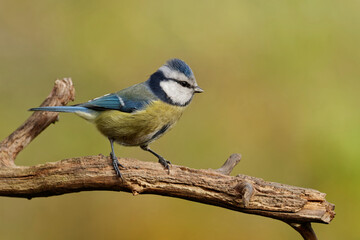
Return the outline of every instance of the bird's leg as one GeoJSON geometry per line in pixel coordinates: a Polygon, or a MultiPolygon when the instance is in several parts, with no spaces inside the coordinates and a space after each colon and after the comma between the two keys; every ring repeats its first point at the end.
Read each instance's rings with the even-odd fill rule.
{"type": "Polygon", "coordinates": [[[146,145],[140,146],[142,149],[151,153],[157,157],[159,161],[159,162],[164,168],[168,170],[168,173],[170,173],[170,167],[171,163],[172,162],[168,161],[158,154],[152,150],[146,145]]]}
{"type": "Polygon", "coordinates": [[[120,165],[122,168],[126,168],[124,166],[119,163],[117,157],[115,156],[113,142],[114,144],[114,140],[111,138],[109,138],[110,144],[111,144],[111,148],[110,157],[111,157],[114,169],[118,177],[123,178],[119,168],[120,165]]]}

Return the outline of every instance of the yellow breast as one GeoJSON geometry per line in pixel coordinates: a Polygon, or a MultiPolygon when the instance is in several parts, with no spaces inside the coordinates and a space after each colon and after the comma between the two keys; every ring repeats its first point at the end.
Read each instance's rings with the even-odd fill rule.
{"type": "Polygon", "coordinates": [[[161,101],[154,101],[143,110],[137,111],[133,113],[127,113],[115,110],[104,111],[99,114],[94,121],[99,131],[106,136],[112,138],[117,142],[123,145],[134,146],[145,145],[161,136],[162,134],[171,129],[181,116],[186,107],[170,105],[161,101]]]}

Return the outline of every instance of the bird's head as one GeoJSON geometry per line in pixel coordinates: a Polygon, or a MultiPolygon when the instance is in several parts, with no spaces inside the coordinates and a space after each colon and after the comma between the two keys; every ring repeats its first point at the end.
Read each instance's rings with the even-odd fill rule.
{"type": "Polygon", "coordinates": [[[190,67],[183,61],[179,59],[170,59],[154,73],[150,76],[149,83],[150,87],[155,94],[162,100],[169,103],[176,105],[184,106],[190,103],[194,94],[204,92],[197,84],[196,80],[192,71],[190,67]]]}

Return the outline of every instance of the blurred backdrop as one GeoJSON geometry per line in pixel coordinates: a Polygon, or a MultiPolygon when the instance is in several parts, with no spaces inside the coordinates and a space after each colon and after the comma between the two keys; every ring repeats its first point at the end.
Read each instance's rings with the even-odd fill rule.
{"type": "MultiPolygon", "coordinates": [[[[49,93],[56,78],[72,77],[77,93],[75,103],[79,103],[145,80],[168,59],[175,57],[185,60],[191,67],[205,93],[197,95],[176,127],[170,132],[153,144],[152,148],[174,163],[194,168],[219,168],[230,154],[237,152],[243,155],[242,162],[234,169],[233,174],[242,173],[278,182],[317,189],[327,194],[327,200],[335,204],[337,216],[330,225],[313,224],[320,239],[358,239],[360,235],[358,216],[360,212],[359,203],[360,161],[360,114],[359,110],[360,92],[360,28],[359,1],[177,1],[52,1],[20,1],[0,0],[0,106],[2,110],[0,121],[0,139],[5,138],[31,114],[27,109],[38,106],[49,93]]],[[[134,196],[124,193],[98,191],[77,193],[54,197],[29,200],[0,197],[0,239],[219,239],[301,239],[300,235],[282,222],[182,200],[157,196],[134,196]]],[[[51,126],[31,143],[18,157],[17,165],[33,165],[72,157],[109,153],[109,142],[94,127],[75,115],[61,114],[59,122],[51,126]]],[[[157,161],[153,156],[139,149],[116,146],[118,156],[136,158],[146,161],[157,161]]]]}

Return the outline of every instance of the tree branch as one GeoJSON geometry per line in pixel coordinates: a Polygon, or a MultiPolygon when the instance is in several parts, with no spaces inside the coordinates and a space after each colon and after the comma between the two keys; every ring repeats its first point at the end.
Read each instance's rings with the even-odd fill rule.
{"type": "MultiPolygon", "coordinates": [[[[29,119],[11,134],[0,143],[0,166],[15,166],[14,161],[19,152],[23,149],[39,134],[47,127],[52,123],[56,121],[58,117],[58,113],[52,112],[34,112],[29,119]]],[[[40,106],[53,106],[66,105],[69,101],[73,101],[75,97],[75,90],[72,82],[70,78],[68,79],[56,80],[53,90],[40,106]]]]}
{"type": "MultiPolygon", "coordinates": [[[[112,166],[111,159],[102,155],[67,159],[57,162],[31,166],[16,167],[13,161],[18,153],[35,137],[51,123],[57,119],[57,113],[34,113],[25,123],[6,139],[0,143],[0,162],[3,166],[0,170],[0,196],[31,198],[36,197],[45,197],[76,192],[98,190],[123,191],[130,192],[134,195],[143,194],[154,194],[175,197],[221,207],[250,214],[255,214],[280,220],[286,222],[300,233],[304,239],[314,240],[316,236],[311,227],[311,222],[328,223],[335,217],[334,205],[326,201],[325,194],[316,190],[269,182],[262,179],[244,175],[228,176],[241,157],[239,154],[233,154],[222,167],[216,170],[194,169],[173,164],[169,175],[158,163],[141,161],[133,159],[121,159],[120,161],[127,168],[122,170],[124,181],[116,176],[112,166]]],[[[74,98],[74,89],[70,79],[56,80],[53,92],[42,105],[50,105],[65,104],[74,98]]]]}

